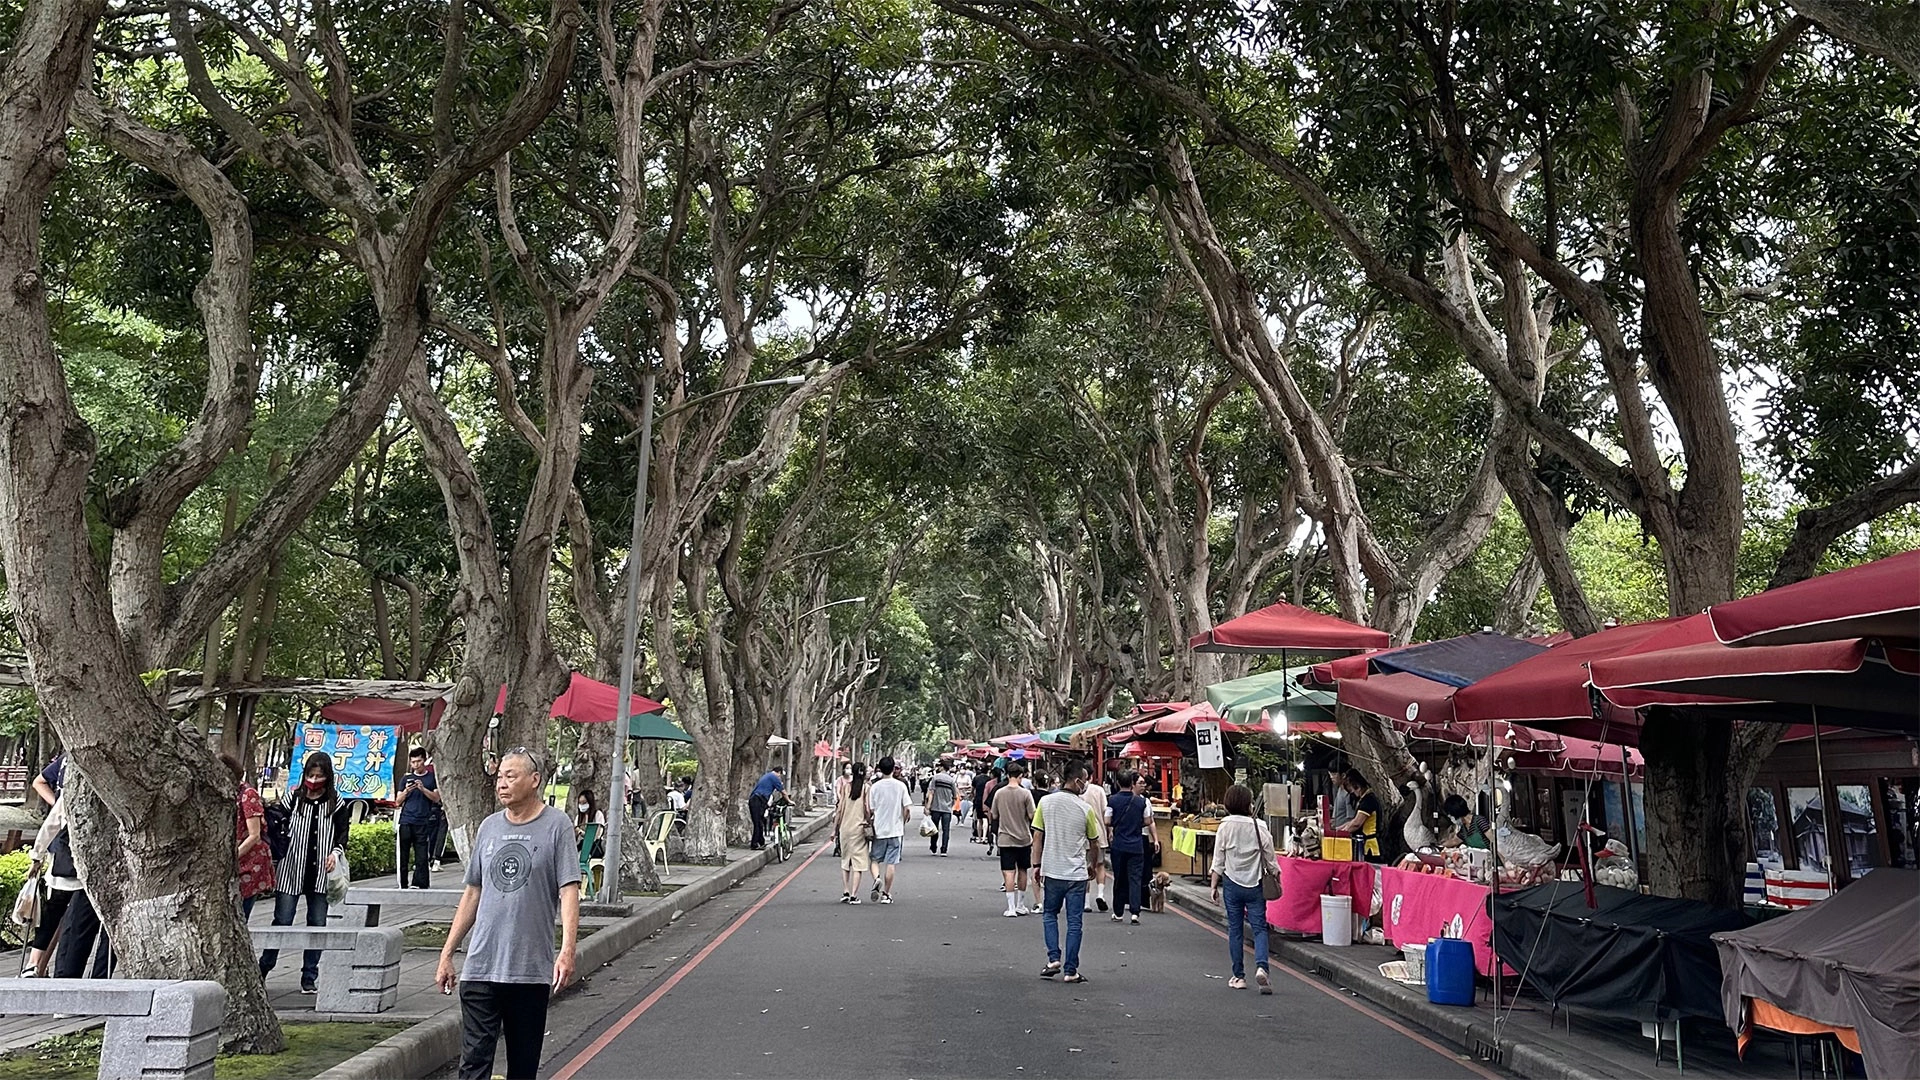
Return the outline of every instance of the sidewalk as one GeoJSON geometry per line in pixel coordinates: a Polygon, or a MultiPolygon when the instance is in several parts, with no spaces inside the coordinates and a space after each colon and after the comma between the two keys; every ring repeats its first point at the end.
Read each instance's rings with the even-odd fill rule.
{"type": "MultiPolygon", "coordinates": [[[[415,1026],[323,1074],[332,1080],[423,1075],[458,1056],[458,997],[441,994],[432,984],[438,960],[439,944],[408,945],[400,966],[400,996],[393,1010],[377,1014],[316,1014],[313,997],[299,990],[300,952],[284,950],[266,982],[269,999],[282,1020],[362,1022],[413,1022],[415,1026]]],[[[712,896],[724,891],[770,861],[770,853],[730,847],[724,865],[673,864],[661,882],[674,890],[661,897],[637,897],[625,903],[630,914],[582,914],[577,971],[582,979],[712,896]]],[[[92,1017],[57,1019],[44,1015],[0,1016],[0,1052],[34,1044],[53,1036],[85,1030],[104,1022],[92,1017]]],[[[453,909],[443,906],[392,904],[382,906],[381,925],[397,927],[450,923],[453,909]]],[[[796,839],[803,843],[823,831],[831,816],[823,809],[795,822],[796,839]]],[[[248,925],[271,925],[272,903],[256,904],[248,925]]],[[[436,875],[436,884],[457,884],[462,865],[453,863],[436,875]]],[[[355,880],[356,885],[395,885],[393,874],[355,880]]],[[[342,909],[330,911],[329,925],[345,926],[342,909]]],[[[18,963],[3,968],[0,977],[18,978],[18,963]]]]}
{"type": "MultiPolygon", "coordinates": [[[[1423,991],[1387,979],[1378,972],[1382,963],[1400,958],[1397,949],[1385,946],[1327,947],[1317,939],[1276,931],[1269,935],[1272,960],[1321,979],[1395,1017],[1426,1029],[1465,1054],[1491,1061],[1528,1080],[1650,1080],[1677,1076],[1671,1039],[1667,1043],[1662,1061],[1655,1066],[1652,1040],[1641,1035],[1638,1023],[1576,1014],[1570,1032],[1565,1012],[1551,1020],[1545,1001],[1529,994],[1498,1017],[1484,985],[1472,1009],[1431,1004],[1423,991]]],[[[1732,1033],[1721,1023],[1689,1019],[1685,1031],[1685,1077],[1779,1080],[1796,1074],[1785,1039],[1758,1037],[1749,1047],[1745,1062],[1736,1057],[1732,1033]]],[[[1211,924],[1224,926],[1224,913],[1205,887],[1175,880],[1169,889],[1170,901],[1211,924]]]]}

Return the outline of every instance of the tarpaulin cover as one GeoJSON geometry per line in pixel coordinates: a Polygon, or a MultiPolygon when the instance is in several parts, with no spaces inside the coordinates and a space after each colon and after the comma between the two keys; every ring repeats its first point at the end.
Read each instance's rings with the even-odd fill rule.
{"type": "MultiPolygon", "coordinates": [[[[320,708],[321,716],[330,723],[348,726],[389,726],[410,732],[421,731],[429,716],[428,710],[418,703],[367,697],[356,697],[326,704],[320,708]]],[[[447,706],[445,699],[436,699],[431,704],[431,724],[436,727],[447,706]]]]}
{"type": "Polygon", "coordinates": [[[1830,898],[1802,911],[1740,930],[1713,935],[1722,967],[1721,1001],[1726,1021],[1738,1031],[1743,998],[1758,998],[1804,1018],[1856,1030],[1869,1078],[1920,1077],[1920,870],[1878,868],[1830,898]]]}
{"type": "Polygon", "coordinates": [[[1852,638],[1877,637],[1899,647],[1920,644],[1920,548],[1894,556],[1827,574],[1712,607],[1706,612],[1717,640],[1734,645],[1773,645],[1852,638]]]}
{"type": "Polygon", "coordinates": [[[1368,667],[1377,672],[1407,672],[1455,687],[1463,687],[1547,650],[1546,646],[1496,633],[1480,632],[1371,655],[1368,667]]]}
{"type": "Polygon", "coordinates": [[[1720,960],[1711,935],[1748,926],[1751,920],[1741,912],[1716,909],[1700,902],[1648,896],[1615,887],[1595,886],[1596,908],[1588,908],[1583,888],[1569,883],[1558,882],[1495,896],[1494,947],[1501,959],[1525,975],[1553,1005],[1591,1014],[1645,1021],[1664,1021],[1686,1016],[1721,1017],[1720,960]]]}
{"type": "Polygon", "coordinates": [[[1190,639],[1190,649],[1211,652],[1278,652],[1285,649],[1307,652],[1334,652],[1386,648],[1390,643],[1389,635],[1384,632],[1282,602],[1246,614],[1222,623],[1190,639]]]}

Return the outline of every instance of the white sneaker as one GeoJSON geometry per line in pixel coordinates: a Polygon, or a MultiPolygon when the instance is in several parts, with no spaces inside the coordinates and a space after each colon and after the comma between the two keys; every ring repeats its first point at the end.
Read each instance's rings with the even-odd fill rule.
{"type": "Polygon", "coordinates": [[[1010,908],[1003,912],[1004,917],[1017,917],[1022,913],[1016,909],[1010,908]]]}

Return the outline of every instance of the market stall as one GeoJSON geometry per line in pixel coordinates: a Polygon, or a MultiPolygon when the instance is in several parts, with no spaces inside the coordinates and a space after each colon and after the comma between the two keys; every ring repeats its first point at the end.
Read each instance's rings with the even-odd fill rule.
{"type": "Polygon", "coordinates": [[[1278,861],[1282,890],[1281,898],[1267,903],[1267,921],[1274,929],[1310,935],[1322,934],[1320,898],[1324,895],[1353,897],[1352,910],[1363,915],[1371,912],[1379,868],[1367,863],[1301,859],[1281,856],[1278,861]]]}
{"type": "MultiPolygon", "coordinates": [[[[1491,977],[1495,960],[1491,922],[1487,913],[1491,886],[1437,873],[1422,873],[1383,866],[1380,870],[1381,884],[1382,924],[1388,943],[1398,947],[1424,945],[1434,938],[1464,939],[1472,945],[1477,973],[1491,977]]],[[[1510,966],[1505,973],[1515,974],[1510,966]]]]}

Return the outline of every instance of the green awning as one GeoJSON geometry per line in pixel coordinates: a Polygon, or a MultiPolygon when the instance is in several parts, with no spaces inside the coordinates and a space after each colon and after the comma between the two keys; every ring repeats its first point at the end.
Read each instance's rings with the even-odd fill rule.
{"type": "Polygon", "coordinates": [[[1099,717],[1082,722],[1053,729],[1044,730],[1037,732],[1045,742],[1056,743],[1067,743],[1075,733],[1090,731],[1113,724],[1114,720],[1104,717],[1099,717]]]}
{"type": "Polygon", "coordinates": [[[1336,702],[1335,692],[1306,689],[1293,680],[1296,676],[1307,671],[1309,666],[1303,665],[1288,669],[1272,671],[1214,684],[1206,688],[1206,699],[1225,719],[1244,724],[1259,723],[1263,711],[1277,717],[1284,710],[1289,722],[1331,720],[1336,702]]]}
{"type": "Polygon", "coordinates": [[[632,716],[629,720],[629,738],[693,743],[690,735],[663,714],[658,712],[632,716]]]}

